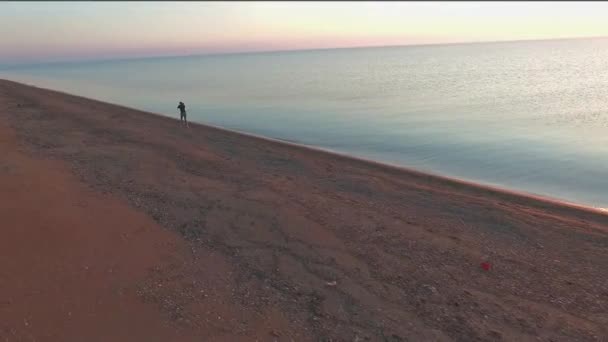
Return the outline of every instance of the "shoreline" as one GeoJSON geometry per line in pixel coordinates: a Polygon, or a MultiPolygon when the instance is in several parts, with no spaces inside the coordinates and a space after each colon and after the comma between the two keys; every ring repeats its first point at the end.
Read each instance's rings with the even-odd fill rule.
{"type": "MultiPolygon", "coordinates": [[[[531,193],[521,190],[510,189],[461,178],[444,175],[428,171],[423,171],[396,164],[379,161],[333,150],[317,146],[292,141],[284,139],[268,137],[248,132],[230,129],[205,123],[191,122],[200,126],[216,129],[220,131],[241,135],[265,141],[282,144],[286,144],[293,147],[310,150],[311,151],[325,153],[335,157],[339,157],[386,169],[418,176],[435,178],[440,181],[456,183],[484,190],[511,196],[524,197],[549,204],[568,207],[591,212],[602,215],[608,215],[608,208],[600,208],[543,195],[531,193]]],[[[164,115],[150,112],[148,113],[162,116],[164,115]]]]}
{"type": "Polygon", "coordinates": [[[0,339],[74,341],[105,339],[117,341],[319,341],[323,340],[518,341],[603,341],[608,335],[608,216],[601,212],[496,189],[318,149],[195,123],[185,128],[174,118],[59,92],[0,80],[0,198],[0,254],[0,294],[0,339]]]}
{"type": "MultiPolygon", "coordinates": [[[[365,164],[398,173],[402,172],[412,176],[424,178],[434,178],[438,181],[442,182],[453,183],[470,187],[482,191],[488,191],[500,195],[511,197],[520,197],[537,201],[541,204],[566,207],[575,210],[580,210],[608,217],[608,209],[596,207],[561,199],[553,198],[549,196],[530,193],[523,190],[511,189],[466,179],[444,175],[438,173],[423,171],[396,164],[388,163],[320,147],[283,139],[268,137],[248,132],[226,128],[206,123],[194,122],[189,122],[190,125],[194,125],[227,133],[245,136],[250,138],[277,144],[283,144],[303,150],[322,153],[332,156],[365,164]]],[[[36,88],[56,93],[75,97],[90,101],[114,106],[145,114],[176,121],[180,121],[168,115],[158,113],[145,111],[137,108],[116,104],[48,88],[31,85],[9,80],[0,79],[0,82],[11,82],[17,84],[36,88]]]]}

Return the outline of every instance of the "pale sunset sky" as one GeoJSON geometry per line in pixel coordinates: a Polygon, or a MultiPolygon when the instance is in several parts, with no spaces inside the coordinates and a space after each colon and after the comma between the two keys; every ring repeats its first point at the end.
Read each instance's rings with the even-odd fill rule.
{"type": "Polygon", "coordinates": [[[314,2],[43,2],[0,2],[0,64],[8,65],[13,64],[78,60],[257,51],[443,43],[608,36],[608,2],[320,2],[314,2]]]}

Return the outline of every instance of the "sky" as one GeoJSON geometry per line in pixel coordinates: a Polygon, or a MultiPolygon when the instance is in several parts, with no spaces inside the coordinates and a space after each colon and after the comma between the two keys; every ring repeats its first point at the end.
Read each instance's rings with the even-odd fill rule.
{"type": "Polygon", "coordinates": [[[0,2],[0,65],[78,60],[125,58],[261,51],[421,44],[608,36],[608,2],[331,2],[273,2],[0,2]]]}

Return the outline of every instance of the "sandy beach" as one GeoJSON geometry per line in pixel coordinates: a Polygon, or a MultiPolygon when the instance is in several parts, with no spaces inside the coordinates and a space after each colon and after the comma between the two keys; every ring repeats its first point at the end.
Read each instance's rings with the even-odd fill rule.
{"type": "Polygon", "coordinates": [[[171,118],[0,79],[0,341],[608,341],[608,216],[594,210],[259,138],[192,123],[187,129],[179,125],[178,114],[171,118]]]}

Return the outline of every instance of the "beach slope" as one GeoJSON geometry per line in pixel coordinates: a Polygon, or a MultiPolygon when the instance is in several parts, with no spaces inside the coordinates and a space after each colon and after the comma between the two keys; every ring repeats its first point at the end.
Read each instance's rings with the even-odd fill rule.
{"type": "Polygon", "coordinates": [[[369,162],[195,124],[186,129],[175,119],[53,91],[0,80],[0,341],[560,341],[605,341],[608,337],[608,217],[596,211],[369,162]]]}

